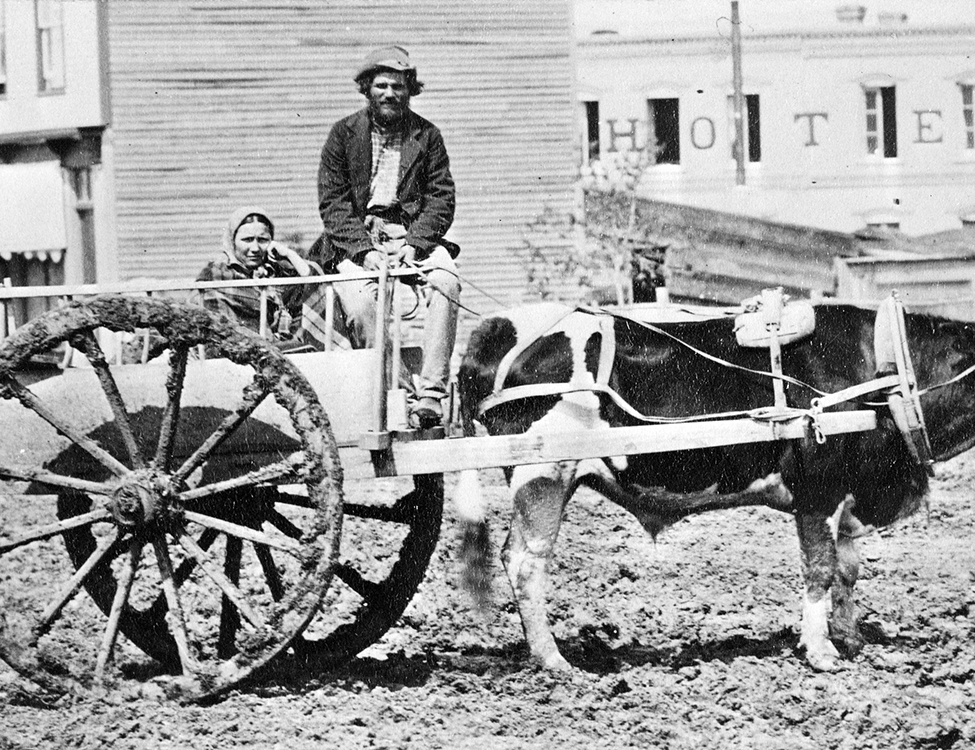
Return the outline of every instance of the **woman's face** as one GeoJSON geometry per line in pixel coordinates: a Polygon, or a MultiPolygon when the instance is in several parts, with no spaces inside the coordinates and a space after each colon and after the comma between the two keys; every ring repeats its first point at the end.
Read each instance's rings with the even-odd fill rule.
{"type": "Polygon", "coordinates": [[[272,236],[267,226],[259,222],[254,221],[241,225],[236,231],[234,239],[234,250],[237,260],[248,269],[253,270],[263,264],[266,258],[268,247],[272,241],[272,236]]]}

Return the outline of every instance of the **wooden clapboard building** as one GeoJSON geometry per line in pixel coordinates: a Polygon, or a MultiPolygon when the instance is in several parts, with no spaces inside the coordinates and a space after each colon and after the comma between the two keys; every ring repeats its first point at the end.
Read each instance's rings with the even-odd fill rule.
{"type": "MultiPolygon", "coordinates": [[[[469,306],[484,311],[521,298],[525,275],[522,253],[524,227],[543,210],[571,211],[575,173],[571,11],[569,0],[470,2],[463,0],[396,0],[380,3],[273,0],[157,0],[0,1],[6,45],[6,95],[0,93],[0,170],[19,159],[50,162],[67,180],[81,171],[86,226],[63,234],[62,278],[68,283],[122,281],[139,277],[188,278],[219,251],[219,238],[228,213],[245,202],[263,205],[278,219],[278,234],[307,247],[321,231],[315,183],[320,151],[331,123],[365,104],[351,78],[368,48],[393,42],[408,47],[427,88],[413,103],[416,111],[441,126],[448,148],[458,192],[457,220],[449,236],[464,247],[461,259],[469,306]],[[38,91],[33,61],[44,55],[38,30],[53,14],[57,19],[62,58],[85,60],[87,65],[68,65],[56,91],[38,91]],[[3,116],[73,95],[83,86],[88,106],[58,112],[48,121],[3,116]]],[[[64,211],[76,209],[77,192],[65,188],[64,211]]]]}

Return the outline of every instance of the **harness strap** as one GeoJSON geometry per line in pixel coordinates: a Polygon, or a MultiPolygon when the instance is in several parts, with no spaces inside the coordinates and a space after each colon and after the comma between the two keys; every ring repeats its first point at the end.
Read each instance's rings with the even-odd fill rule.
{"type": "MultiPolygon", "coordinates": [[[[535,386],[524,386],[505,388],[504,384],[516,359],[529,347],[576,310],[571,308],[556,308],[551,315],[545,316],[538,327],[504,355],[498,366],[492,395],[479,405],[479,414],[483,414],[489,406],[485,406],[485,402],[492,401],[491,406],[514,399],[502,395],[525,388],[530,388],[535,386]]],[[[616,352],[616,342],[614,320],[608,316],[599,316],[600,347],[595,384],[600,387],[607,387],[611,376],[616,352]]],[[[542,390],[549,386],[569,387],[569,390],[560,390],[559,393],[575,392],[593,389],[593,383],[584,379],[583,372],[573,375],[573,380],[568,383],[536,384],[542,390]]],[[[552,395],[547,393],[540,392],[519,397],[527,399],[531,395],[552,395]]]]}
{"type": "Polygon", "coordinates": [[[948,380],[917,391],[919,397],[956,383],[964,379],[973,373],[975,373],[975,365],[974,365],[967,368],[958,374],[948,380]]]}
{"type": "Polygon", "coordinates": [[[864,395],[896,386],[899,381],[898,375],[890,375],[846,388],[833,394],[829,394],[813,399],[812,406],[817,412],[846,401],[854,400],[864,395]]]}
{"type": "Polygon", "coordinates": [[[616,351],[615,319],[609,316],[599,317],[601,338],[599,359],[597,364],[596,385],[607,387],[614,367],[616,351]]]}
{"type": "Polygon", "coordinates": [[[793,408],[779,409],[771,407],[680,417],[665,417],[644,415],[638,411],[609,386],[598,383],[594,384],[564,382],[560,383],[541,383],[510,387],[489,396],[480,402],[478,409],[479,416],[493,408],[508,402],[544,396],[554,396],[580,392],[600,393],[608,396],[622,410],[637,420],[647,423],[672,424],[683,423],[713,419],[726,419],[745,417],[766,421],[778,421],[787,420],[802,416],[808,416],[814,419],[818,413],[813,410],[793,408]]]}
{"type": "MultiPolygon", "coordinates": [[[[574,308],[558,306],[552,309],[549,314],[544,316],[537,327],[532,331],[531,335],[524,337],[523,341],[516,342],[515,346],[505,354],[499,363],[493,389],[495,395],[504,389],[504,383],[516,358],[552,328],[574,312],[574,308]]],[[[478,412],[483,414],[483,409],[478,412]]]]}

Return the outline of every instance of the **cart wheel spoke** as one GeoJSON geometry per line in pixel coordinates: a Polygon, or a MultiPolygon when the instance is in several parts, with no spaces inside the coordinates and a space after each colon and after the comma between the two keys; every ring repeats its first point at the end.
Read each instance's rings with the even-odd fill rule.
{"type": "Polygon", "coordinates": [[[265,580],[272,597],[275,602],[281,601],[284,596],[284,588],[281,576],[274,560],[272,552],[266,545],[260,544],[254,544],[253,546],[261,566],[265,580]]]}
{"type": "Polygon", "coordinates": [[[137,468],[143,468],[145,463],[138,445],[123,399],[104,353],[93,332],[89,330],[78,336],[72,338],[71,345],[85,354],[95,371],[115,418],[116,424],[121,435],[133,465],[137,468]]]}
{"type": "Polygon", "coordinates": [[[343,507],[343,512],[345,515],[364,519],[368,519],[400,524],[409,523],[411,517],[409,513],[404,511],[401,505],[397,504],[393,506],[374,506],[350,503],[346,503],[343,507]]]}
{"type": "Polygon", "coordinates": [[[166,382],[167,402],[163,415],[160,430],[160,436],[153,464],[157,470],[168,471],[171,459],[174,441],[178,427],[181,397],[185,380],[189,347],[183,344],[173,347],[170,353],[170,371],[166,382]]]}
{"type": "MultiPolygon", "coordinates": [[[[277,499],[278,503],[306,509],[314,509],[314,505],[307,496],[279,491],[277,499]]],[[[347,504],[342,507],[347,508],[347,504]]]]}
{"type": "Polygon", "coordinates": [[[196,671],[189,648],[189,642],[184,613],[175,582],[173,576],[173,569],[168,547],[163,534],[157,534],[152,541],[159,570],[161,586],[166,597],[169,612],[168,617],[171,631],[175,640],[180,661],[184,675],[192,675],[196,671]]]}
{"type": "Polygon", "coordinates": [[[354,568],[349,563],[341,563],[336,570],[335,575],[352,590],[365,600],[374,602],[380,598],[382,591],[382,586],[367,580],[354,568]]]}
{"type": "MultiPolygon", "coordinates": [[[[208,552],[199,547],[191,537],[183,532],[178,535],[178,543],[194,558],[201,569],[217,586],[236,608],[244,618],[254,627],[259,629],[264,627],[263,618],[248,604],[238,586],[216,566],[208,552]]],[[[228,564],[230,563],[231,549],[235,551],[235,559],[231,566],[235,576],[239,575],[240,555],[240,539],[230,538],[228,542],[228,564]]]]}
{"type": "Polygon", "coordinates": [[[45,609],[33,630],[31,645],[36,645],[37,641],[49,630],[64,608],[79,590],[90,573],[106,556],[120,541],[116,534],[103,540],[69,580],[57,593],[55,597],[45,609]]]}
{"type": "Polygon", "coordinates": [[[124,608],[127,603],[134,582],[141,557],[143,545],[141,540],[134,538],[129,541],[128,558],[123,567],[109,615],[108,622],[98,653],[94,675],[96,685],[104,682],[105,670],[112,656],[118,636],[121,616],[124,608]]]}
{"type": "Polygon", "coordinates": [[[279,512],[272,509],[267,516],[267,521],[273,526],[290,538],[295,539],[300,539],[304,532],[288,519],[279,512]]]}
{"type": "Polygon", "coordinates": [[[7,467],[0,467],[0,478],[16,481],[25,481],[38,482],[55,487],[59,487],[99,495],[107,495],[111,494],[111,489],[107,484],[80,479],[40,469],[26,469],[7,467]]]}
{"type": "Polygon", "coordinates": [[[32,411],[47,422],[59,432],[87,452],[115,475],[122,476],[129,473],[129,469],[114,457],[93,441],[56,415],[37,398],[34,393],[24,386],[8,373],[2,373],[0,377],[0,395],[6,398],[14,397],[26,408],[32,411]]]}
{"type": "MultiPolygon", "coordinates": [[[[196,566],[196,559],[192,557],[183,560],[174,572],[174,577],[177,587],[182,586],[185,581],[189,579],[196,566]]],[[[219,533],[216,529],[206,528],[201,534],[196,543],[203,550],[208,550],[219,537],[219,533]]]]}
{"type": "Polygon", "coordinates": [[[259,377],[255,377],[254,381],[245,388],[243,399],[184,463],[174,472],[173,477],[177,483],[183,481],[192,474],[194,470],[204,463],[211,453],[236,431],[239,426],[243,424],[253,411],[265,400],[269,393],[268,388],[259,377]]]}
{"type": "MultiPolygon", "coordinates": [[[[240,627],[240,610],[233,602],[230,597],[225,594],[222,598],[220,627],[218,645],[218,654],[223,658],[228,658],[236,652],[235,641],[237,632],[240,627]]],[[[239,586],[241,560],[243,543],[237,537],[227,537],[224,564],[224,574],[234,586],[239,586]]]]}
{"type": "MultiPolygon", "coordinates": [[[[173,572],[173,579],[177,588],[181,587],[191,576],[197,566],[197,560],[193,557],[188,557],[181,561],[179,565],[173,572]]],[[[160,593],[148,610],[149,619],[159,620],[165,616],[168,604],[164,594],[160,593]]],[[[197,543],[201,549],[208,550],[220,535],[216,529],[207,528],[201,533],[197,543]]]]}
{"type": "Polygon", "coordinates": [[[5,541],[0,541],[0,556],[18,547],[55,536],[80,527],[89,526],[97,522],[106,521],[111,518],[110,513],[104,509],[98,509],[54,523],[37,527],[26,533],[5,541]]]}
{"type": "Polygon", "coordinates": [[[238,477],[210,484],[180,493],[180,498],[184,503],[238,490],[251,488],[255,486],[294,477],[302,467],[307,466],[307,459],[304,451],[298,451],[285,459],[265,466],[238,477]]]}
{"type": "Polygon", "coordinates": [[[187,520],[241,539],[279,549],[294,555],[300,554],[301,546],[295,541],[288,538],[274,538],[261,531],[215,517],[187,510],[184,515],[187,520]]]}

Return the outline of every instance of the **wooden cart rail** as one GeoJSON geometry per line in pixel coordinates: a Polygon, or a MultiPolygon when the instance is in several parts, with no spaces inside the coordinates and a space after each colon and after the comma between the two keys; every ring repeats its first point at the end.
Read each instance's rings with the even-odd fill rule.
{"type": "MultiPolygon", "coordinates": [[[[750,443],[813,437],[812,419],[805,415],[774,422],[749,419],[622,427],[549,433],[453,438],[435,441],[414,441],[396,442],[387,450],[374,452],[368,464],[342,458],[347,477],[386,476],[434,473],[551,462],[711,448],[750,443]]],[[[823,414],[816,416],[816,431],[824,436],[873,430],[877,424],[875,411],[858,410],[823,414]]]]}
{"type": "MultiPolygon", "coordinates": [[[[0,298],[4,311],[0,325],[0,338],[6,338],[15,328],[11,320],[10,301],[25,299],[56,299],[66,302],[79,298],[86,298],[106,294],[136,294],[150,296],[169,293],[202,291],[210,289],[257,288],[261,290],[261,308],[266,312],[269,295],[268,289],[272,287],[307,286],[324,285],[329,296],[326,302],[326,310],[331,310],[333,284],[345,282],[370,279],[407,277],[416,275],[416,270],[405,268],[374,272],[367,271],[351,273],[316,275],[304,277],[276,277],[219,281],[159,280],[155,279],[113,283],[49,286],[10,286],[7,279],[0,288],[0,298]]],[[[266,315],[262,315],[264,325],[260,333],[267,338],[266,315]]]]}

